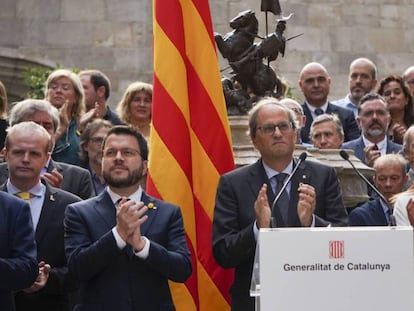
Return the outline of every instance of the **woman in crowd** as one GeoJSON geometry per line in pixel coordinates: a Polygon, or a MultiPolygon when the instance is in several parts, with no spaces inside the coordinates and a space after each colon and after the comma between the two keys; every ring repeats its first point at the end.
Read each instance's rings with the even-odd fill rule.
{"type": "MultiPolygon", "coordinates": [[[[0,150],[2,150],[4,146],[4,143],[6,135],[6,130],[8,126],[8,123],[6,118],[7,112],[7,92],[5,87],[3,83],[0,81],[0,150]]],[[[1,163],[3,161],[1,160],[0,160],[1,163]]]]}
{"type": "Polygon", "coordinates": [[[80,118],[85,111],[84,94],[81,82],[78,76],[70,70],[66,69],[59,69],[52,72],[47,79],[45,92],[46,98],[54,106],[60,111],[60,125],[55,134],[55,140],[56,144],[51,157],[56,161],[64,162],[70,164],[79,165],[79,137],[78,126],[80,118]]]}
{"type": "Polygon", "coordinates": [[[389,75],[381,80],[378,92],[380,95],[384,97],[387,102],[391,117],[391,121],[389,127],[388,135],[393,142],[402,144],[404,134],[409,127],[414,124],[414,115],[413,98],[409,88],[405,83],[401,76],[395,75],[389,75]]]}
{"type": "Polygon", "coordinates": [[[138,81],[133,83],[128,86],[121,100],[118,105],[118,115],[123,122],[133,127],[137,130],[147,139],[149,138],[152,110],[152,85],[150,84],[138,81]]]}

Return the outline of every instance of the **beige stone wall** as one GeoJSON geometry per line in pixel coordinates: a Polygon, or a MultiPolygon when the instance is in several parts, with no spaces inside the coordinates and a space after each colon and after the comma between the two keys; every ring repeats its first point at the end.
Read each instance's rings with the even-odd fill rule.
{"type": "MultiPolygon", "coordinates": [[[[113,84],[112,106],[116,104],[127,85],[134,80],[152,81],[152,0],[3,0],[0,12],[0,57],[33,60],[48,64],[58,63],[64,66],[79,68],[98,68],[108,74],[113,84]]],[[[284,58],[280,58],[273,64],[277,71],[287,79],[292,87],[296,87],[298,74],[303,65],[311,61],[318,61],[326,66],[333,79],[331,95],[331,99],[342,97],[347,93],[347,76],[349,63],[356,57],[367,56],[377,63],[380,77],[390,73],[400,73],[407,67],[414,64],[414,0],[351,0],[347,1],[329,0],[280,0],[284,15],[294,12],[295,16],[288,22],[287,37],[304,32],[302,37],[289,41],[284,58]]],[[[264,13],[259,12],[260,0],[210,0],[215,31],[222,33],[230,31],[228,21],[242,10],[251,9],[255,11],[260,21],[260,34],[265,32],[264,13]]],[[[2,61],[0,76],[10,85],[18,83],[13,75],[22,65],[15,61],[8,64],[2,61]]],[[[269,20],[274,29],[275,17],[270,15],[269,20]]],[[[220,58],[221,65],[225,66],[226,62],[220,58]]]]}

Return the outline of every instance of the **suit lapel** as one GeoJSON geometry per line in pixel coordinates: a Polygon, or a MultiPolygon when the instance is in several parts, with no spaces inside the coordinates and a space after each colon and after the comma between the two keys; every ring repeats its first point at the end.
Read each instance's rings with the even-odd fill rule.
{"type": "Polygon", "coordinates": [[[148,196],[145,192],[144,193],[143,191],[141,200],[148,208],[146,214],[148,218],[141,226],[141,234],[145,236],[148,232],[157,214],[158,214],[159,208],[156,203],[156,202],[153,198],[148,196]]]}
{"type": "Polygon", "coordinates": [[[53,221],[54,210],[57,208],[56,203],[57,205],[56,198],[56,192],[51,189],[45,182],[44,184],[46,188],[44,198],[40,215],[35,234],[36,241],[39,243],[47,231],[47,229],[53,221]]]}
{"type": "Polygon", "coordinates": [[[116,208],[106,190],[100,194],[96,197],[96,201],[94,203],[94,207],[93,207],[98,215],[107,225],[107,229],[112,228],[115,226],[116,222],[116,208]]]}

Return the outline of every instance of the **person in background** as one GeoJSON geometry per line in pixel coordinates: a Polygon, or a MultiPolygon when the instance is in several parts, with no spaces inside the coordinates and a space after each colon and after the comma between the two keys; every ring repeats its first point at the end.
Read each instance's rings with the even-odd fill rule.
{"type": "Polygon", "coordinates": [[[305,65],[301,71],[298,84],[305,98],[304,104],[302,105],[304,113],[306,116],[306,124],[301,130],[301,137],[302,141],[310,143],[310,127],[313,121],[318,115],[326,113],[331,114],[337,114],[343,126],[344,132],[344,142],[349,141],[359,137],[360,131],[356,123],[354,115],[350,109],[340,107],[329,102],[328,97],[330,91],[331,79],[325,67],[319,63],[312,62],[305,65]]]}
{"type": "Polygon", "coordinates": [[[39,274],[35,282],[25,289],[15,293],[15,300],[16,310],[44,310],[53,311],[70,310],[69,294],[76,289],[76,282],[69,274],[64,249],[64,235],[63,222],[65,210],[68,204],[80,201],[79,197],[60,189],[50,187],[47,183],[41,181],[41,171],[49,157],[49,151],[53,142],[48,132],[42,126],[30,121],[16,124],[9,129],[5,143],[5,155],[8,167],[9,177],[6,183],[1,186],[1,190],[17,196],[29,203],[35,236],[39,274]]]}
{"type": "Polygon", "coordinates": [[[387,203],[384,202],[377,196],[373,199],[366,202],[352,210],[349,215],[349,223],[353,226],[387,226],[389,223],[390,210],[389,206],[393,206],[392,197],[403,191],[403,188],[407,180],[406,167],[406,161],[400,154],[385,154],[376,159],[374,163],[375,174],[373,177],[374,184],[387,201],[387,203]]]}
{"type": "Polygon", "coordinates": [[[85,110],[84,95],[82,84],[78,76],[70,70],[66,69],[59,69],[52,72],[47,78],[45,86],[45,97],[51,104],[59,110],[60,116],[60,123],[59,127],[56,131],[54,139],[56,143],[51,157],[56,161],[64,162],[70,164],[79,165],[79,133],[78,128],[81,116],[83,115],[85,110]]]}
{"type": "MultiPolygon", "coordinates": [[[[7,107],[8,103],[7,96],[7,92],[5,87],[3,83],[0,80],[0,152],[3,148],[6,135],[6,130],[8,126],[7,117],[7,107]]],[[[1,156],[0,156],[1,159],[3,157],[1,156]]]]}
{"type": "Polygon", "coordinates": [[[122,98],[117,107],[117,111],[122,122],[131,126],[137,130],[148,140],[150,134],[150,130],[152,111],[152,85],[144,82],[134,82],[128,86],[122,98]]]}
{"type": "Polygon", "coordinates": [[[343,203],[337,176],[333,168],[315,161],[303,161],[282,196],[278,204],[272,208],[272,203],[281,186],[298,162],[293,156],[297,135],[299,129],[294,112],[278,102],[276,98],[266,98],[257,103],[249,113],[249,133],[254,146],[262,156],[257,162],[234,170],[221,176],[217,188],[213,221],[212,238],[213,254],[218,264],[225,268],[235,268],[235,278],[231,289],[232,311],[251,311],[255,309],[254,299],[249,293],[256,243],[260,229],[272,227],[321,227],[333,225],[347,225],[348,217],[343,203]]]}
{"type": "Polygon", "coordinates": [[[414,124],[407,129],[407,130],[404,135],[403,140],[403,152],[405,159],[409,162],[408,179],[406,185],[405,184],[404,190],[406,190],[410,187],[414,180],[414,124]]]}
{"type": "MultiPolygon", "coordinates": [[[[46,180],[51,186],[67,191],[78,196],[83,199],[86,199],[95,196],[92,180],[89,172],[85,169],[75,165],[54,161],[50,156],[41,172],[42,178],[46,180]]],[[[14,105],[10,112],[10,117],[9,121],[11,126],[26,121],[32,121],[44,127],[51,137],[53,143],[50,152],[54,149],[54,135],[59,125],[59,111],[46,100],[27,99],[14,105]]],[[[6,181],[9,175],[7,163],[0,163],[0,184],[6,181]]]]}
{"type": "Polygon", "coordinates": [[[103,151],[102,170],[104,178],[109,186],[95,198],[68,205],[65,218],[65,245],[69,268],[80,281],[80,301],[74,310],[144,310],[148,311],[163,310],[175,310],[169,286],[169,281],[184,282],[190,277],[192,270],[190,254],[185,235],[182,215],[179,207],[146,195],[140,185],[140,180],[147,169],[148,159],[148,148],[146,140],[139,132],[128,126],[114,126],[108,133],[103,143],[103,151]]]}
{"type": "Polygon", "coordinates": [[[0,190],[0,289],[0,309],[4,311],[15,311],[13,292],[18,291],[24,288],[31,286],[38,276],[39,272],[34,234],[29,206],[27,202],[22,201],[14,196],[0,190]]]}
{"type": "Polygon", "coordinates": [[[411,66],[405,70],[402,76],[402,77],[404,81],[410,89],[413,95],[414,95],[414,66],[411,66]]]}
{"type": "Polygon", "coordinates": [[[370,93],[363,96],[360,102],[357,120],[362,132],[360,137],[352,141],[346,142],[342,145],[341,149],[350,149],[354,151],[356,157],[360,159],[362,162],[371,167],[373,166],[375,160],[382,155],[392,153],[400,153],[402,146],[391,141],[387,135],[387,131],[390,121],[390,116],[385,99],[381,96],[375,93],[370,93]]]}
{"type": "Polygon", "coordinates": [[[84,70],[79,72],[78,75],[82,83],[85,95],[86,113],[81,118],[79,128],[81,133],[88,123],[95,119],[99,118],[110,121],[114,125],[121,125],[123,124],[116,113],[111,109],[107,103],[110,95],[111,86],[109,78],[105,74],[98,70],[84,70]]]}
{"type": "Polygon", "coordinates": [[[413,96],[410,89],[405,83],[401,76],[395,75],[389,75],[381,80],[379,85],[378,94],[384,97],[387,103],[391,118],[388,133],[389,138],[395,143],[402,144],[404,134],[408,128],[410,126],[414,124],[414,106],[413,96]]]}
{"type": "Polygon", "coordinates": [[[313,146],[320,149],[340,149],[343,143],[344,139],[344,133],[341,122],[337,116],[333,114],[322,114],[315,118],[312,123],[310,130],[310,136],[313,146]]]}
{"type": "Polygon", "coordinates": [[[353,112],[356,119],[358,112],[359,102],[362,97],[366,94],[372,92],[375,88],[377,84],[377,70],[376,66],[370,59],[366,58],[357,58],[350,64],[348,80],[349,93],[345,98],[332,102],[332,103],[341,107],[351,109],[353,112]]]}
{"type": "MultiPolygon", "coordinates": [[[[280,100],[279,101],[279,102],[288,108],[294,111],[299,128],[300,129],[305,125],[306,121],[306,116],[304,115],[302,106],[295,100],[290,98],[284,98],[280,100]]],[[[300,135],[300,131],[298,131],[297,134],[297,140],[296,144],[304,145],[306,147],[312,147],[312,145],[307,143],[302,142],[300,135]]]]}
{"type": "Polygon", "coordinates": [[[90,173],[93,181],[95,192],[98,195],[106,188],[106,183],[102,175],[102,144],[106,135],[112,127],[111,122],[101,119],[96,119],[87,124],[87,125],[80,137],[80,154],[81,166],[88,170],[90,173]]]}

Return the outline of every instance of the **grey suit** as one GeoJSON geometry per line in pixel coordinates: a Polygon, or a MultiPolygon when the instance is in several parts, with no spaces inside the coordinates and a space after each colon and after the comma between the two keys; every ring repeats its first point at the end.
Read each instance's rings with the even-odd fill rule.
{"type": "MultiPolygon", "coordinates": [[[[60,188],[77,196],[83,199],[87,199],[95,196],[94,185],[93,187],[92,179],[88,170],[77,166],[61,162],[58,162],[51,160],[47,169],[49,173],[55,168],[63,177],[62,183],[60,188]]],[[[9,174],[8,167],[6,162],[0,164],[0,184],[5,183],[8,178],[9,174]]]]}
{"type": "MultiPolygon", "coordinates": [[[[213,254],[218,263],[225,268],[235,268],[235,278],[231,289],[232,301],[232,310],[243,310],[249,311],[254,310],[254,301],[249,295],[250,282],[256,244],[253,228],[256,218],[254,208],[254,204],[260,189],[264,183],[268,184],[268,198],[270,205],[274,198],[270,185],[261,160],[253,164],[240,168],[221,176],[217,190],[213,224],[213,254]]],[[[304,161],[300,166],[291,182],[289,211],[287,224],[283,223],[280,214],[276,214],[276,222],[281,226],[286,226],[296,227],[301,226],[297,213],[298,194],[297,190],[300,182],[312,185],[316,189],[315,226],[342,225],[347,225],[347,214],[342,202],[342,198],[336,174],[334,169],[325,165],[311,161],[304,161]]]]}

